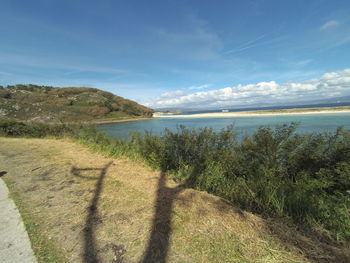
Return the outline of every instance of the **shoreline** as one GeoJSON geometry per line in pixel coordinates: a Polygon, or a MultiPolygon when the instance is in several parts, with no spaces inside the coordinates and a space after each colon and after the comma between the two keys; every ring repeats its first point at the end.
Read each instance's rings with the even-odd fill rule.
{"type": "Polygon", "coordinates": [[[129,119],[113,120],[107,120],[95,121],[89,122],[90,124],[99,125],[111,124],[118,123],[131,122],[135,121],[148,120],[155,119],[158,117],[149,117],[145,118],[135,118],[129,119]]]}
{"type": "Polygon", "coordinates": [[[270,111],[250,111],[232,112],[202,113],[187,115],[154,115],[154,117],[161,118],[214,118],[237,117],[254,117],[273,116],[277,116],[300,115],[305,115],[328,114],[343,114],[350,113],[350,109],[322,109],[311,108],[307,109],[293,111],[293,109],[283,110],[277,110],[276,112],[270,111]]]}

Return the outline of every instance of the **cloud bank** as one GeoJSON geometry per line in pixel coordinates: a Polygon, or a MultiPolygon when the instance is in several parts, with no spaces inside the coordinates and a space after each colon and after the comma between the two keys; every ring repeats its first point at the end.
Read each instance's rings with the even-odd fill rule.
{"type": "Polygon", "coordinates": [[[206,91],[200,91],[189,94],[185,94],[183,90],[165,93],[155,100],[145,105],[155,108],[219,108],[231,106],[274,104],[299,102],[345,96],[350,96],[350,68],[339,71],[326,73],[322,77],[299,82],[292,81],[279,84],[274,81],[264,82],[260,82],[255,84],[241,85],[214,90],[206,91]]]}

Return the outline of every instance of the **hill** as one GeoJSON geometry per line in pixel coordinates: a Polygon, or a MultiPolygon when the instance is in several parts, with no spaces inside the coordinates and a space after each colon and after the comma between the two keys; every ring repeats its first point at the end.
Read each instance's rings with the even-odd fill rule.
{"type": "Polygon", "coordinates": [[[108,92],[93,88],[81,87],[75,87],[59,88],[47,86],[27,85],[15,85],[4,87],[0,86],[0,119],[12,119],[25,121],[42,122],[73,121],[112,120],[128,119],[139,117],[152,117],[153,110],[132,101],[121,97],[108,92]]]}

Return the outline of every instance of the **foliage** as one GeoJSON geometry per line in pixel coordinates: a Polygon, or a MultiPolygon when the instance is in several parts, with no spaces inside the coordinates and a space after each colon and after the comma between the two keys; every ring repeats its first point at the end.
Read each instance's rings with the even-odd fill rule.
{"type": "Polygon", "coordinates": [[[295,223],[314,228],[323,228],[333,234],[337,239],[350,241],[350,136],[350,131],[340,128],[334,132],[303,134],[294,133],[298,125],[294,123],[273,128],[261,127],[252,135],[239,140],[232,126],[217,132],[209,128],[189,130],[181,125],[175,133],[166,129],[161,137],[147,133],[143,136],[135,132],[129,142],[109,138],[92,127],[83,127],[32,125],[14,122],[1,122],[0,123],[0,133],[10,136],[24,136],[41,137],[51,135],[58,136],[64,133],[97,150],[113,156],[126,156],[146,161],[151,167],[167,172],[175,179],[191,187],[209,192],[222,197],[248,210],[269,216],[291,218],[295,223]]]}
{"type": "Polygon", "coordinates": [[[26,123],[9,120],[0,120],[0,135],[7,136],[25,137],[29,137],[40,138],[50,136],[58,137],[71,136],[76,136],[81,131],[82,125],[76,124],[78,125],[64,124],[65,123],[58,124],[54,124],[50,125],[39,123],[26,124],[26,123]]]}
{"type": "Polygon", "coordinates": [[[81,87],[58,88],[46,86],[30,85],[20,85],[0,87],[0,117],[4,119],[25,121],[29,120],[33,122],[49,122],[70,121],[87,121],[99,119],[118,119],[138,117],[151,117],[154,111],[135,102],[98,89],[81,87]]]}
{"type": "Polygon", "coordinates": [[[232,126],[217,133],[210,129],[189,130],[183,127],[179,127],[177,133],[166,130],[163,136],[157,137],[148,133],[143,137],[138,137],[139,150],[142,157],[146,159],[149,164],[171,173],[176,179],[185,183],[189,186],[221,196],[235,203],[248,210],[272,216],[286,216],[298,223],[311,226],[318,225],[332,232],[340,239],[350,240],[350,197],[348,192],[350,188],[350,132],[340,128],[335,133],[309,134],[295,134],[297,124],[293,124],[280,126],[275,129],[267,127],[260,127],[253,135],[245,137],[239,142],[232,126]]]}

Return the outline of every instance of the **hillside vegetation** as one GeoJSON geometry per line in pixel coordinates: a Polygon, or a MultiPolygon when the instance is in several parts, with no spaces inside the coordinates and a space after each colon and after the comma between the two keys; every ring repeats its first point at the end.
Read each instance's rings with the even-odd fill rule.
{"type": "Polygon", "coordinates": [[[0,87],[0,118],[5,119],[40,122],[77,121],[106,120],[111,120],[128,119],[138,117],[151,117],[154,111],[133,101],[125,99],[108,92],[93,88],[80,87],[58,88],[46,86],[28,85],[16,85],[12,86],[0,87]]]}

